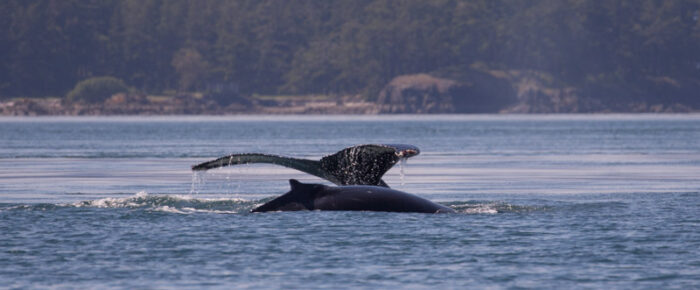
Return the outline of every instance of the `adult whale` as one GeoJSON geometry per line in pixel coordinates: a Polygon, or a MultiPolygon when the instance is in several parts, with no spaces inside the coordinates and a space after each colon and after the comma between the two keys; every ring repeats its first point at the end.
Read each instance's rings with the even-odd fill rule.
{"type": "Polygon", "coordinates": [[[327,180],[338,185],[371,185],[388,186],[381,178],[390,168],[403,158],[408,158],[419,154],[420,150],[416,146],[401,144],[366,144],[346,148],[334,154],[325,156],[318,161],[266,154],[254,153],[234,154],[225,156],[192,166],[192,170],[198,171],[227,166],[252,163],[271,163],[295,169],[327,180]]]}
{"type": "Polygon", "coordinates": [[[328,186],[321,184],[305,184],[290,178],[291,190],[285,194],[278,197],[252,210],[251,212],[286,211],[313,210],[358,211],[408,212],[425,213],[456,213],[453,209],[414,195],[384,187],[363,185],[343,186],[328,186]]]}

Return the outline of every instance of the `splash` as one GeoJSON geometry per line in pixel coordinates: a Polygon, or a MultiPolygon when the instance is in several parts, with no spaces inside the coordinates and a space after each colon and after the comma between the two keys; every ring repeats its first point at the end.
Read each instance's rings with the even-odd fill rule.
{"type": "Polygon", "coordinates": [[[192,175],[192,179],[191,186],[189,193],[190,195],[197,194],[198,194],[200,189],[202,188],[205,183],[205,179],[204,178],[206,174],[206,171],[193,171],[192,175]]]}
{"type": "Polygon", "coordinates": [[[140,207],[143,202],[149,198],[148,193],[144,191],[142,191],[135,194],[134,196],[126,198],[104,198],[95,200],[87,201],[83,201],[77,202],[70,204],[62,204],[63,206],[86,207],[109,208],[123,208],[140,207]]]}
{"type": "Polygon", "coordinates": [[[207,175],[197,177],[193,176],[192,188],[189,194],[200,193],[205,190],[207,185],[206,183],[209,179],[218,180],[223,179],[223,182],[215,182],[214,185],[220,193],[233,194],[238,195],[241,191],[241,183],[238,177],[244,174],[246,169],[249,164],[247,163],[241,163],[241,159],[240,157],[231,155],[227,157],[227,160],[224,160],[225,165],[223,165],[214,169],[205,171],[195,171],[195,173],[206,173],[207,175]],[[232,167],[232,165],[236,165],[241,164],[241,166],[232,167]]]}
{"type": "MultiPolygon", "coordinates": [[[[233,177],[233,171],[230,169],[232,164],[234,164],[234,157],[232,154],[229,158],[228,163],[227,165],[229,169],[226,170],[226,175],[225,180],[226,190],[230,193],[240,193],[240,180],[237,180],[239,179],[233,177]],[[235,184],[235,190],[233,189],[234,187],[234,182],[235,184]]],[[[236,163],[240,163],[241,162],[240,157],[235,157],[236,163]]],[[[241,167],[238,167],[239,174],[240,176],[241,171],[241,167]]]]}
{"type": "Polygon", "coordinates": [[[499,213],[499,212],[495,204],[464,204],[466,205],[454,206],[453,207],[458,213],[471,214],[495,214],[499,213]]]}
{"type": "Polygon", "coordinates": [[[468,214],[488,214],[511,213],[520,213],[546,210],[550,207],[542,206],[531,206],[515,205],[503,202],[495,201],[488,201],[484,202],[478,201],[470,201],[466,202],[455,202],[445,203],[459,213],[468,214]]]}
{"type": "Polygon", "coordinates": [[[404,186],[405,184],[405,167],[407,163],[408,158],[404,157],[402,157],[399,162],[401,186],[404,186]]]}
{"type": "MultiPolygon", "coordinates": [[[[271,197],[255,200],[249,200],[238,198],[197,198],[191,195],[152,195],[142,191],[130,197],[112,197],[62,204],[45,204],[13,205],[8,207],[0,208],[0,212],[9,211],[49,211],[76,208],[125,209],[132,211],[159,212],[179,214],[193,214],[197,213],[220,214],[247,214],[253,209],[275,198],[271,197]]],[[[441,203],[452,208],[459,214],[472,214],[477,215],[486,214],[523,213],[552,210],[557,207],[537,205],[515,205],[499,201],[456,201],[441,203]]]]}
{"type": "Polygon", "coordinates": [[[104,198],[95,200],[83,201],[67,204],[61,204],[56,206],[61,207],[114,208],[112,209],[120,208],[135,209],[158,212],[164,212],[181,214],[204,213],[231,214],[248,212],[260,201],[252,201],[236,198],[195,198],[190,195],[150,195],[145,192],[140,192],[133,196],[122,198],[104,198]]]}

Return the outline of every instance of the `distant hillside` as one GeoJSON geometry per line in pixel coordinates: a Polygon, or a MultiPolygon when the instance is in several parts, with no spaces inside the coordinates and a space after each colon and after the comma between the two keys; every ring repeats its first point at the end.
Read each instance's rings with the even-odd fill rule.
{"type": "Polygon", "coordinates": [[[529,1],[483,0],[464,1],[456,0],[342,0],[338,1],[208,0],[171,1],[159,0],[0,0],[0,99],[19,97],[65,97],[79,81],[93,77],[109,76],[122,81],[133,91],[150,95],[198,92],[216,96],[217,105],[224,107],[254,94],[315,95],[358,95],[383,107],[382,112],[527,112],[686,111],[700,108],[700,0],[663,1],[659,0],[549,0],[529,1]],[[395,88],[398,83],[417,88],[412,97],[395,88]],[[428,83],[441,84],[432,93],[428,83]]]}

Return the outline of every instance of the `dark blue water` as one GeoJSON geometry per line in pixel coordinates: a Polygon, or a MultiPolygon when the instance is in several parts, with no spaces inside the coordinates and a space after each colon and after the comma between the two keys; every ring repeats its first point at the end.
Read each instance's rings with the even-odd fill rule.
{"type": "Polygon", "coordinates": [[[374,117],[84,118],[0,118],[0,288],[52,287],[61,288],[205,287],[224,288],[438,288],[699,288],[700,280],[700,115],[603,116],[414,116],[374,117]],[[366,143],[408,143],[421,147],[422,153],[390,171],[384,180],[393,187],[455,207],[459,214],[445,215],[363,212],[296,212],[249,214],[248,210],[270,198],[288,191],[288,178],[321,183],[319,179],[272,165],[252,165],[221,169],[193,177],[188,166],[232,152],[259,152],[281,154],[315,159],[347,146],[366,143]]]}

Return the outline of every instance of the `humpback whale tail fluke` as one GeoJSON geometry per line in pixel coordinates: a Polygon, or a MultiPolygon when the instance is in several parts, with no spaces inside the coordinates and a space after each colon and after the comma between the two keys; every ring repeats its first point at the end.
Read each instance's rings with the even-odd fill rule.
{"type": "Polygon", "coordinates": [[[266,163],[275,164],[295,169],[327,180],[338,185],[378,185],[388,187],[381,178],[390,168],[403,158],[408,158],[419,154],[420,150],[416,146],[400,144],[369,144],[349,147],[334,154],[325,156],[318,161],[274,155],[254,153],[236,154],[229,155],[193,166],[192,170],[198,171],[227,166],[252,163],[266,163]]]}

